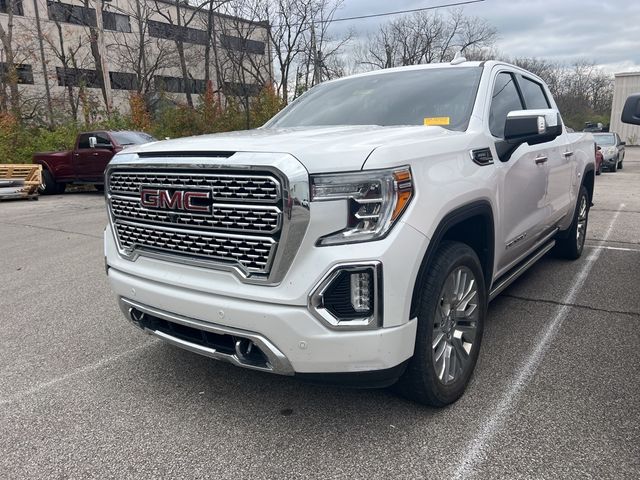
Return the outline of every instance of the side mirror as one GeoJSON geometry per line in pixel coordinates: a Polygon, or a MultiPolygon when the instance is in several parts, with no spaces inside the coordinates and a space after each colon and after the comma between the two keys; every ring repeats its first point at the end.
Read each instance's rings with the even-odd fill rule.
{"type": "Polygon", "coordinates": [[[97,142],[97,138],[92,136],[93,137],[89,137],[89,147],[93,149],[94,148],[96,148],[97,142]]]}
{"type": "Polygon", "coordinates": [[[622,122],[630,124],[640,125],[640,93],[632,95],[630,95],[627,99],[625,103],[621,117],[622,122]]]}
{"type": "Polygon", "coordinates": [[[538,110],[523,110],[510,112],[507,116],[504,133],[506,142],[515,145],[519,145],[525,143],[532,145],[548,142],[553,140],[562,134],[562,125],[558,111],[553,109],[540,109],[538,110]]]}
{"type": "Polygon", "coordinates": [[[625,141],[621,141],[619,145],[624,146],[626,145],[626,142],[625,141]]]}

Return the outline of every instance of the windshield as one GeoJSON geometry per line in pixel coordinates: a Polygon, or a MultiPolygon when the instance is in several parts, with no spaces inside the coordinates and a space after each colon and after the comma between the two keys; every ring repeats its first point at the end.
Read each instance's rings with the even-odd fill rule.
{"type": "Polygon", "coordinates": [[[142,132],[135,132],[121,131],[119,132],[112,132],[111,136],[112,135],[117,142],[119,144],[123,146],[132,145],[142,144],[151,142],[157,140],[152,136],[142,132]]]}
{"type": "Polygon", "coordinates": [[[290,105],[267,124],[266,128],[337,125],[438,125],[453,130],[466,131],[472,110],[482,69],[477,67],[443,68],[408,70],[362,76],[318,85],[290,105]]]}
{"type": "Polygon", "coordinates": [[[612,146],[616,144],[614,135],[610,134],[603,134],[595,135],[594,133],[594,138],[596,143],[601,146],[612,146]]]}

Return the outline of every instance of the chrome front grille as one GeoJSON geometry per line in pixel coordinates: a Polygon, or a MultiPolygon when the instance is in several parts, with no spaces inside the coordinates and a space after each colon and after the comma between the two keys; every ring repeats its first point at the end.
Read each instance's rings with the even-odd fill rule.
{"type": "Polygon", "coordinates": [[[211,215],[206,215],[183,212],[176,213],[172,212],[165,212],[143,208],[140,204],[139,198],[112,195],[111,206],[115,219],[127,219],[152,223],[169,224],[199,228],[204,228],[208,230],[220,230],[257,233],[275,233],[279,230],[282,216],[279,208],[275,206],[256,206],[221,204],[213,204],[211,215]]]}
{"type": "Polygon", "coordinates": [[[234,237],[213,235],[202,232],[168,229],[156,226],[122,223],[116,221],[115,228],[122,245],[125,249],[140,248],[146,248],[168,250],[175,254],[193,256],[200,258],[217,260],[225,262],[231,260],[240,264],[248,271],[266,271],[276,245],[275,241],[269,238],[249,237],[234,237]]]}
{"type": "Polygon", "coordinates": [[[213,173],[179,172],[130,172],[113,172],[109,180],[111,193],[132,194],[138,194],[141,184],[161,185],[166,187],[207,188],[212,189],[212,199],[220,201],[252,202],[261,203],[275,203],[281,198],[280,185],[277,179],[269,175],[256,175],[213,173]]]}
{"type": "Polygon", "coordinates": [[[234,173],[228,170],[196,168],[178,168],[164,169],[151,167],[145,169],[127,168],[110,169],[107,173],[107,195],[111,222],[121,253],[129,258],[139,254],[160,255],[168,260],[191,263],[237,267],[247,277],[254,275],[268,276],[281,239],[284,223],[283,183],[271,172],[234,173]],[[167,205],[150,208],[141,202],[141,190],[150,188],[165,192],[170,196],[179,191],[207,192],[206,212],[198,211],[167,205]]]}

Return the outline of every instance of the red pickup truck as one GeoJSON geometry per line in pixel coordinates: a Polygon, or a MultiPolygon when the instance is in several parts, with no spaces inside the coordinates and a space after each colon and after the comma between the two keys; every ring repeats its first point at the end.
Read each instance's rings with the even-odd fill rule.
{"type": "Polygon", "coordinates": [[[150,135],[142,132],[130,131],[96,131],[79,133],[73,150],[57,152],[35,153],[32,160],[34,164],[41,164],[43,168],[40,194],[54,194],[64,192],[67,184],[74,183],[94,184],[97,190],[102,191],[104,179],[103,174],[108,163],[115,154],[128,146],[148,143],[156,140],[150,135]]]}

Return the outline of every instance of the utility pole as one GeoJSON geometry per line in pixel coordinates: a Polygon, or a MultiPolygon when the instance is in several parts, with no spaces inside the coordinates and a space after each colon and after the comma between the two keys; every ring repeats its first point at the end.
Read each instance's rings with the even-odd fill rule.
{"type": "Polygon", "coordinates": [[[311,27],[311,46],[313,58],[313,85],[316,85],[322,82],[321,59],[321,52],[317,48],[316,38],[314,25],[312,22],[311,27]]]}
{"type": "Polygon", "coordinates": [[[38,0],[33,0],[38,38],[43,73],[47,104],[48,120],[50,127],[54,127],[54,121],[53,112],[50,89],[47,69],[46,66],[45,56],[39,12],[38,0]]]}

